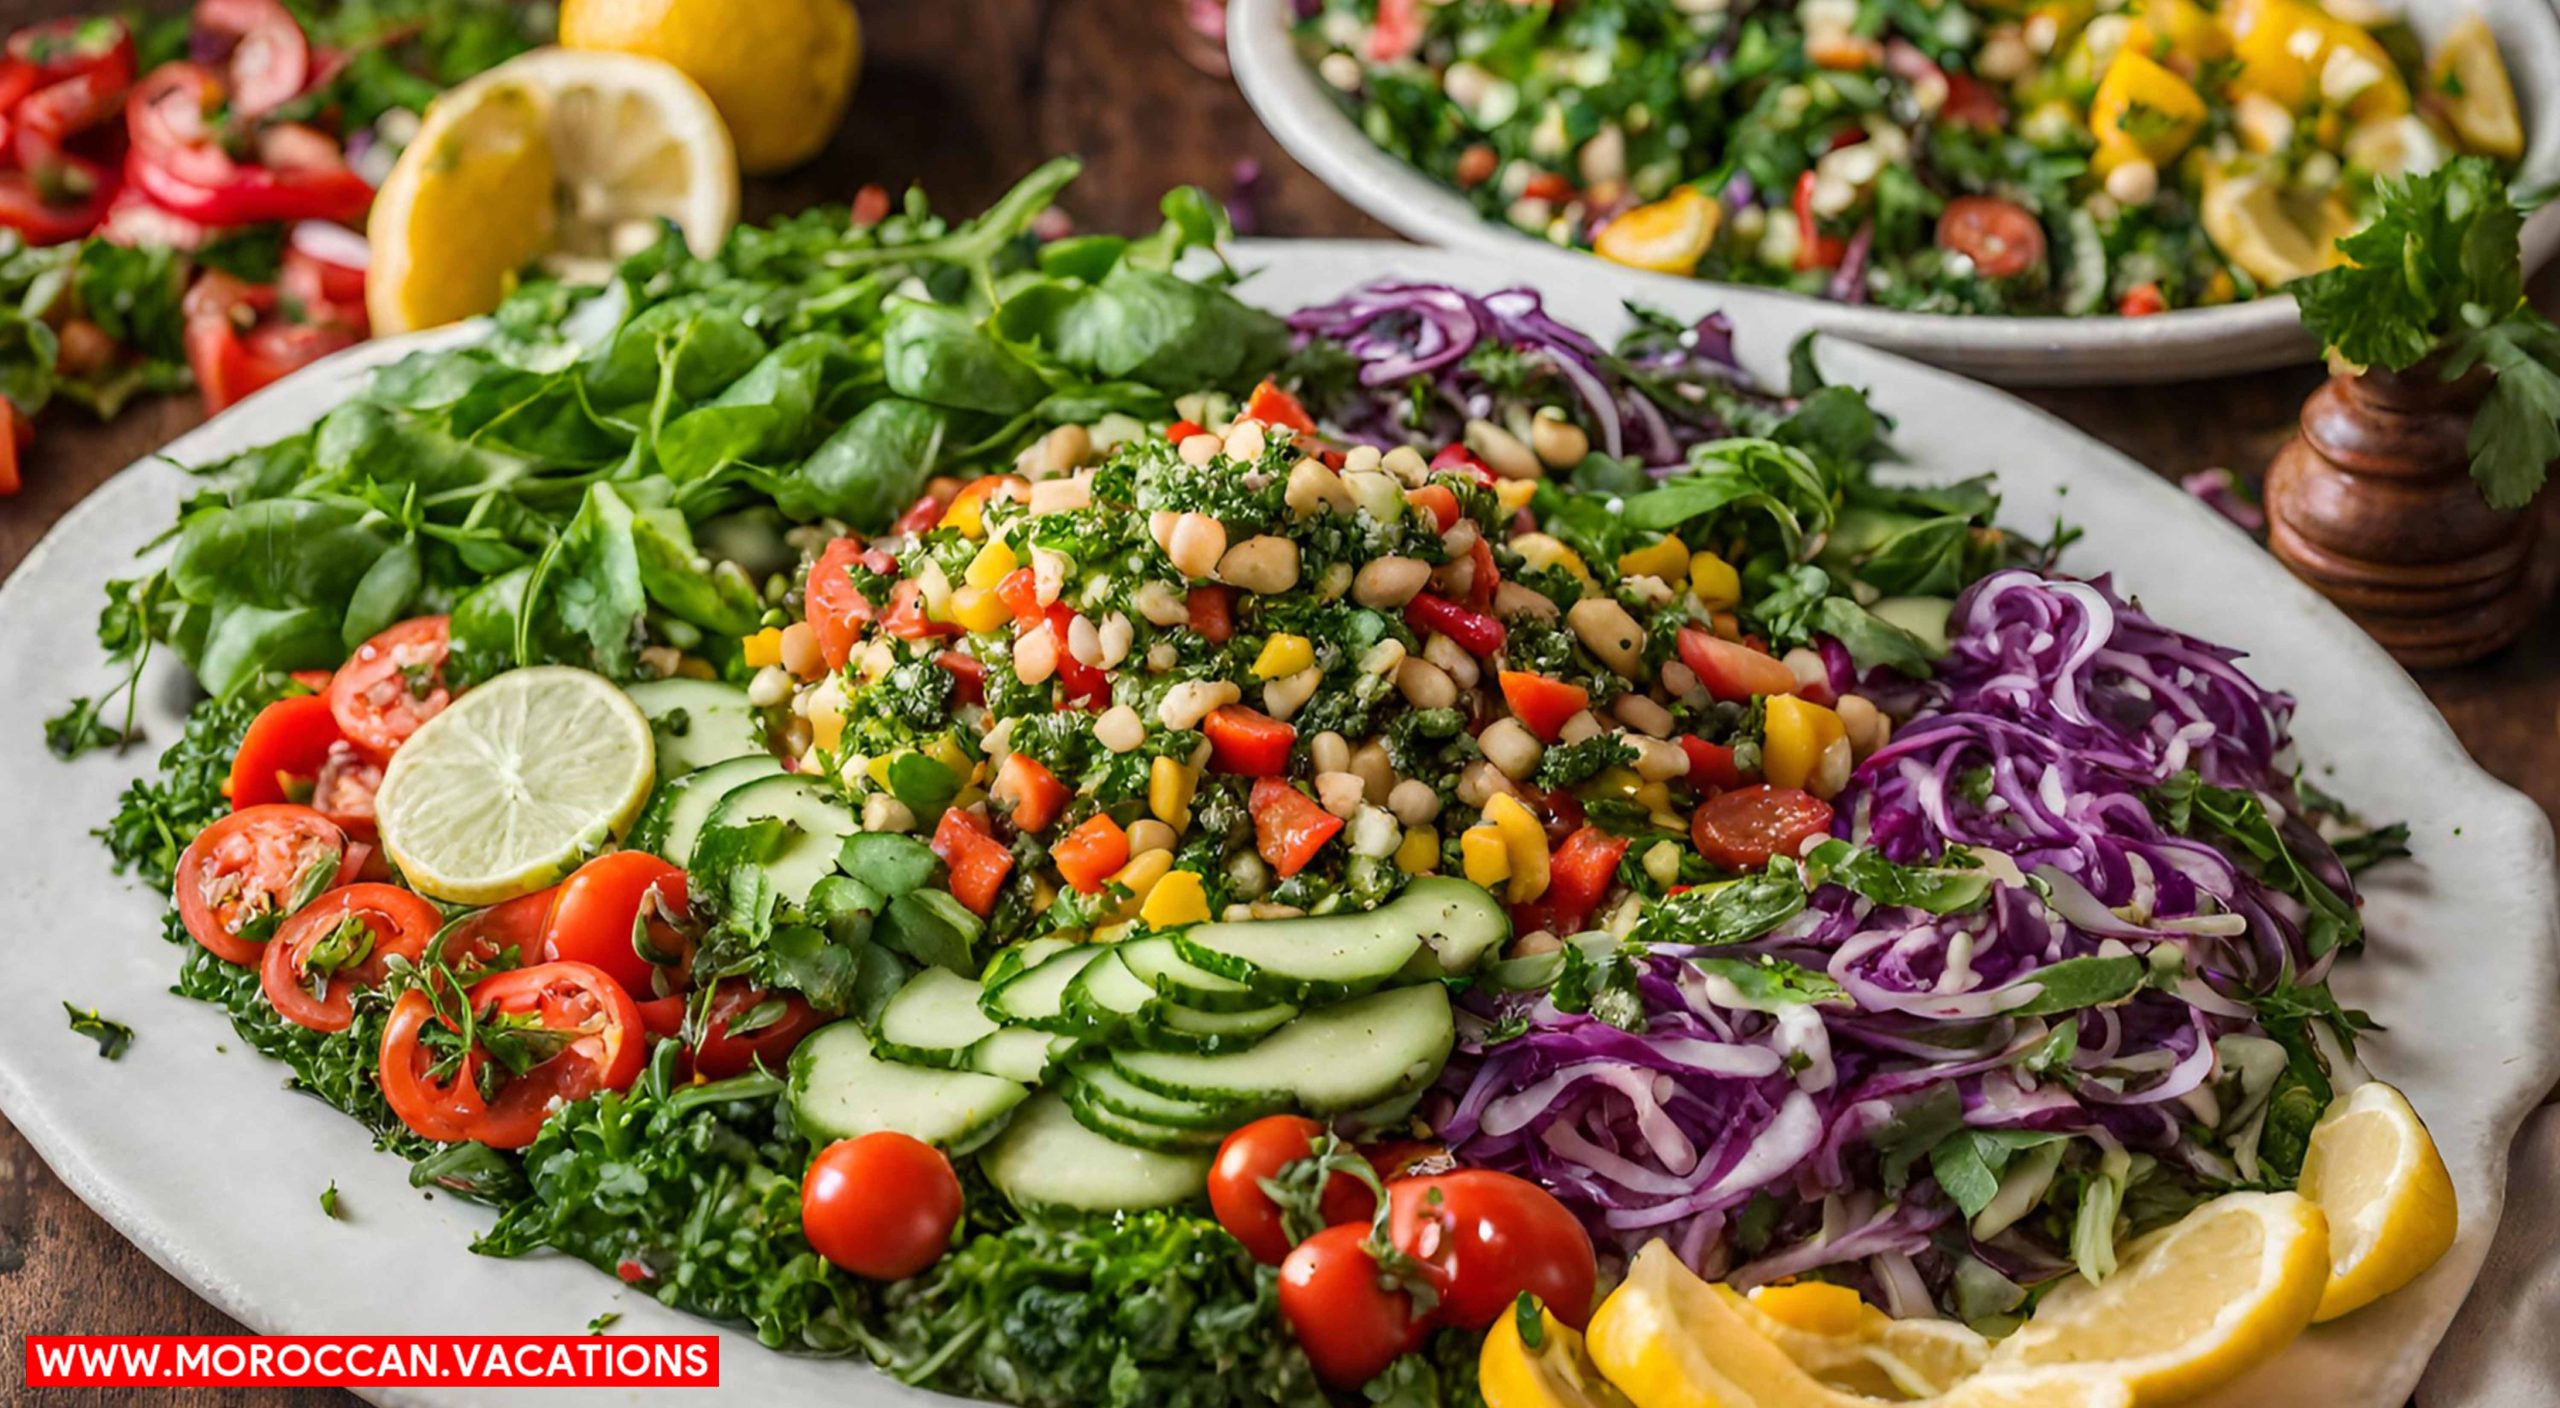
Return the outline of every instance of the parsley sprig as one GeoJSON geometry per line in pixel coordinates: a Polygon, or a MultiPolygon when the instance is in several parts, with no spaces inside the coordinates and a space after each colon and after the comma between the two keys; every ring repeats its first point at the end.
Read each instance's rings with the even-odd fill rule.
{"type": "Polygon", "coordinates": [[[2307,326],[2332,352],[2358,365],[2403,371],[2435,357],[2448,381],[2484,365],[2495,379],[2469,430],[2472,477],[2493,509],[2520,509],[2542,488],[2549,463],[2560,456],[2560,328],[2525,301],[2520,243],[2524,212],[2487,159],[2466,156],[2430,172],[2382,183],[2382,210],[2370,224],[2338,244],[2352,262],[2291,284],[2307,326]]]}

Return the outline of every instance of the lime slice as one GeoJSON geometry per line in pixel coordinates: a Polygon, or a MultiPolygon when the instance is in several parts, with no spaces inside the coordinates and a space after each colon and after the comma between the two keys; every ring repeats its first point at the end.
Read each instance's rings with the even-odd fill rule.
{"type": "Polygon", "coordinates": [[[416,889],[440,900],[477,905],[501,902],[549,885],[625,831],[637,818],[654,781],[653,743],[645,715],[619,688],[596,673],[550,665],[508,672],[465,694],[423,726],[393,755],[375,802],[384,850],[416,889]]]}

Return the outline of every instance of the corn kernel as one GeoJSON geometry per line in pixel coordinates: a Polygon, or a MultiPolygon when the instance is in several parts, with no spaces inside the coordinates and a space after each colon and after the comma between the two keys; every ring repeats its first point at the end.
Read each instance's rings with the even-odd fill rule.
{"type": "Polygon", "coordinates": [[[1253,664],[1253,671],[1258,678],[1269,680],[1297,673],[1316,663],[1313,643],[1303,636],[1281,633],[1270,636],[1253,664]]]}
{"type": "Polygon", "coordinates": [[[1652,576],[1667,582],[1676,581],[1691,561],[1684,544],[1675,537],[1667,537],[1654,544],[1622,554],[1617,564],[1621,577],[1652,576]]]}
{"type": "Polygon", "coordinates": [[[781,661],[781,629],[768,627],[742,638],[741,644],[744,662],[748,667],[757,668],[779,665],[781,661]]]}
{"type": "Polygon", "coordinates": [[[1688,566],[1692,592],[1710,611],[1728,609],[1738,604],[1741,598],[1741,587],[1737,570],[1717,554],[1710,552],[1698,552],[1690,558],[1688,566]]]}
{"type": "Polygon", "coordinates": [[[1186,830],[1191,816],[1191,803],[1196,791],[1198,774],[1195,770],[1168,757],[1159,756],[1151,762],[1148,792],[1150,811],[1178,833],[1186,830]]]}
{"type": "Polygon", "coordinates": [[[1193,871],[1181,870],[1167,873],[1151,889],[1140,911],[1140,917],[1150,928],[1163,929],[1207,921],[1210,916],[1205,890],[1200,877],[1193,871]]]}
{"type": "Polygon", "coordinates": [[[1543,826],[1534,814],[1512,794],[1505,792],[1490,796],[1484,809],[1485,820],[1497,828],[1508,853],[1507,869],[1509,882],[1505,897],[1511,903],[1529,902],[1541,896],[1550,883],[1550,858],[1543,826]]]}
{"type": "Polygon", "coordinates": [[[1000,540],[990,540],[964,570],[963,579],[966,584],[991,591],[1021,564],[1012,550],[1000,540]]]}
{"type": "Polygon", "coordinates": [[[1767,698],[1763,734],[1763,777],[1773,786],[1801,789],[1812,776],[1826,746],[1847,734],[1844,722],[1835,711],[1793,695],[1772,695],[1767,698]]]}
{"type": "Polygon", "coordinates": [[[992,589],[972,583],[961,587],[953,594],[951,609],[952,620],[973,634],[986,634],[999,630],[1012,619],[1011,610],[992,589]]]}
{"type": "Polygon", "coordinates": [[[1427,825],[1409,829],[1402,838],[1394,857],[1398,869],[1409,875],[1429,874],[1435,870],[1440,858],[1440,841],[1435,828],[1427,825]]]}
{"type": "Polygon", "coordinates": [[[1510,878],[1510,850],[1499,829],[1489,824],[1480,824],[1469,828],[1461,836],[1461,856],[1468,881],[1490,890],[1510,878]]]}

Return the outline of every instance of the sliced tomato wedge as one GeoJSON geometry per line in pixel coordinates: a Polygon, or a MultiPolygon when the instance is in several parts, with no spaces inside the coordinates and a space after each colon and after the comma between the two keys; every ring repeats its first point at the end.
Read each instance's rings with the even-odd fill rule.
{"type": "Polygon", "coordinates": [[[990,914],[1015,863],[1011,850],[993,838],[983,817],[974,811],[959,807],[945,809],[930,844],[949,872],[948,886],[953,896],[981,917],[990,914]]]}
{"type": "Polygon", "coordinates": [[[1754,696],[1797,693],[1799,686],[1793,671],[1774,656],[1739,643],[1728,641],[1696,627],[1683,627],[1676,633],[1676,650],[1681,662],[1694,672],[1713,697],[1724,702],[1747,702],[1754,696]]]}
{"type": "Polygon", "coordinates": [[[0,172],[0,226],[18,231],[30,244],[45,245],[59,244],[84,237],[104,221],[120,189],[112,173],[65,154],[59,161],[64,170],[79,172],[88,189],[85,194],[51,199],[28,172],[20,171],[0,172]]]}
{"type": "Polygon", "coordinates": [[[1692,837],[1701,855],[1726,870],[1752,872],[1764,869],[1775,855],[1798,856],[1806,842],[1831,831],[1833,808],[1805,791],[1762,784],[1726,792],[1701,804],[1692,817],[1692,837]]]}
{"type": "Polygon", "coordinates": [[[1265,777],[1255,782],[1250,799],[1259,852],[1281,878],[1293,876],[1310,864],[1330,840],[1343,829],[1344,820],[1327,811],[1312,798],[1278,777],[1265,777]]]}
{"type": "Polygon", "coordinates": [[[370,843],[377,840],[375,797],[382,780],[383,764],[342,739],[332,745],[312,785],[311,805],[341,827],[353,840],[370,843]]]}
{"type": "Polygon", "coordinates": [[[2046,256],[2046,235],[2036,217],[2023,206],[1993,196],[1963,196],[1950,201],[1940,217],[1936,240],[1942,248],[1966,256],[1984,277],[1996,279],[2015,277],[2043,264],[2046,256]]]}
{"type": "Polygon", "coordinates": [[[270,703],[254,717],[235,755],[229,778],[229,797],[235,810],[274,803],[307,800],[324,812],[315,795],[315,781],[329,764],[331,751],[345,740],[327,697],[319,694],[292,695],[270,703]]]}
{"type": "Polygon", "coordinates": [[[344,736],[377,759],[387,760],[408,737],[450,703],[453,695],[443,675],[450,648],[450,618],[440,615],[414,618],[386,629],[362,644],[333,677],[326,697],[329,708],[344,736]]]}
{"type": "Polygon", "coordinates": [[[286,1019],[316,1031],[341,1032],[353,1023],[353,992],[380,984],[388,972],[387,960],[394,956],[416,961],[439,929],[443,918],[433,904],[408,890],[389,884],[359,883],[331,890],[287,920],[263,950],[260,983],[270,1001],[286,1019]]]}
{"type": "Polygon", "coordinates": [[[303,29],[279,0],[197,0],[192,27],[199,50],[226,54],[232,108],[245,119],[259,117],[299,95],[309,83],[312,70],[311,50],[303,29]]]}
{"type": "Polygon", "coordinates": [[[701,1038],[688,1054],[693,1074],[710,1079],[721,1079],[761,1068],[780,1073],[791,1052],[806,1036],[829,1021],[796,992],[771,993],[743,981],[724,981],[713,991],[701,1038]]]}
{"type": "Polygon", "coordinates": [[[875,619],[874,607],[852,583],[850,568],[865,559],[865,545],[860,538],[846,537],[833,539],[811,565],[804,594],[805,613],[829,669],[842,669],[875,619]]]}
{"type": "Polygon", "coordinates": [[[227,961],[249,967],[259,963],[264,944],[277,925],[324,892],[338,876],[348,848],[343,832],[315,809],[283,802],[240,809],[204,828],[182,853],[175,874],[174,895],[184,927],[201,945],[227,961]]]}
{"type": "Polygon", "coordinates": [[[475,1036],[467,1051],[429,1032],[435,1026],[459,1037],[461,1022],[438,1012],[423,990],[411,989],[397,1001],[383,1037],[379,1083],[393,1110],[420,1136],[446,1142],[475,1141],[506,1150],[530,1145],[556,1102],[576,1102],[604,1090],[628,1089],[644,1066],[644,1029],[636,1003],[609,975],[589,965],[556,961],[492,975],[474,984],[460,1000],[469,1007],[475,1036]],[[494,1076],[494,1093],[483,1095],[482,1072],[494,1060],[512,1073],[494,1076]]]}
{"type": "Polygon", "coordinates": [[[1499,689],[1514,715],[1545,743],[1552,744],[1558,740],[1566,722],[1589,706],[1589,692],[1585,688],[1533,673],[1507,670],[1498,673],[1499,689]]]}
{"type": "Polygon", "coordinates": [[[444,927],[435,940],[437,958],[454,967],[486,969],[519,967],[542,954],[542,937],[560,888],[555,886],[461,916],[444,927]]]}

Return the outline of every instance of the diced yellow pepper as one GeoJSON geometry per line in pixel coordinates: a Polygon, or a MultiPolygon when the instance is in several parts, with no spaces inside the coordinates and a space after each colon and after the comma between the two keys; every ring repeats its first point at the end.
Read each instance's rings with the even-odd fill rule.
{"type": "Polygon", "coordinates": [[[1539,571],[1560,565],[1584,583],[1593,580],[1587,564],[1577,552],[1557,538],[1543,532],[1532,532],[1512,538],[1509,543],[1512,550],[1522,556],[1525,570],[1539,571]]]}
{"type": "Polygon", "coordinates": [[[1013,619],[1011,611],[993,589],[971,583],[960,587],[952,595],[951,620],[973,634],[985,634],[998,631],[1013,619]]]}
{"type": "Polygon", "coordinates": [[[1168,757],[1159,756],[1151,761],[1148,793],[1150,811],[1178,833],[1186,830],[1191,816],[1191,803],[1196,791],[1198,774],[1195,770],[1168,757]]]}
{"type": "Polygon", "coordinates": [[[1845,1336],[1857,1333],[1865,1322],[1866,1305],[1858,1293],[1850,1287],[1825,1282],[1799,1282],[1757,1288],[1749,1295],[1749,1303],[1765,1315],[1793,1328],[1823,1336],[1845,1336]]]}
{"type": "Polygon", "coordinates": [[[1537,899],[1550,884],[1550,858],[1543,825],[1518,798],[1506,792],[1490,796],[1483,812],[1486,821],[1496,827],[1508,850],[1509,884],[1504,898],[1510,903],[1520,903],[1537,899]]]}
{"type": "Polygon", "coordinates": [[[1181,869],[1166,874],[1153,886],[1140,910],[1140,917],[1150,928],[1163,929],[1203,922],[1210,917],[1205,888],[1197,873],[1181,869]]]}
{"type": "Polygon", "coordinates": [[[757,668],[779,665],[781,661],[781,629],[768,627],[744,637],[741,641],[743,660],[748,667],[757,668]]]}
{"type": "Polygon", "coordinates": [[[893,752],[874,756],[867,763],[864,770],[874,784],[885,792],[888,786],[890,764],[897,754],[906,750],[894,750],[893,752]]]}
{"type": "Polygon", "coordinates": [[[1395,862],[1400,870],[1409,875],[1431,874],[1436,868],[1440,858],[1440,840],[1435,828],[1425,825],[1412,828],[1405,833],[1395,853],[1395,862]]]}
{"type": "Polygon", "coordinates": [[[2090,128],[2099,145],[2093,163],[2101,173],[2139,158],[2160,165],[2171,161],[2193,141],[2207,118],[2204,99],[2183,79],[2144,54],[2127,49],[2118,52],[2101,80],[2090,110],[2090,128]]]}
{"type": "Polygon", "coordinates": [[[845,716],[841,710],[831,706],[813,707],[808,716],[813,747],[832,754],[840,745],[846,722],[845,716]]]}
{"type": "Polygon", "coordinates": [[[1170,851],[1151,850],[1133,857],[1112,877],[1110,883],[1128,889],[1132,897],[1115,912],[1120,917],[1134,917],[1143,913],[1144,903],[1171,871],[1174,857],[1170,851]]]}
{"type": "Polygon", "coordinates": [[[1528,479],[1511,480],[1506,479],[1497,481],[1492,487],[1492,492],[1499,507],[1506,513],[1517,514],[1528,506],[1535,493],[1537,481],[1528,479]]]}
{"type": "Polygon", "coordinates": [[[1717,202],[1693,186],[1681,186],[1663,198],[1620,214],[1603,227],[1595,240],[1594,251],[1603,258],[1627,267],[1680,276],[1689,276],[1712,245],[1724,212],[1717,202]]]}
{"type": "Polygon", "coordinates": [[[2219,19],[2232,38],[2232,53],[2241,65],[2232,82],[2236,92],[2260,93],[2297,112],[2306,107],[2317,91],[2319,68],[2331,41],[2324,14],[2299,0],[2234,0],[2219,10],[2219,19]]]}
{"type": "Polygon", "coordinates": [[[1698,552],[1689,559],[1688,569],[1692,592],[1704,606],[1711,610],[1725,610],[1737,605],[1741,599],[1741,587],[1737,569],[1714,552],[1698,552]]]}
{"type": "Polygon", "coordinates": [[[1618,571],[1622,577],[1649,576],[1668,582],[1675,582],[1689,565],[1690,557],[1684,544],[1677,537],[1665,537],[1656,543],[1622,554],[1617,563],[1618,571]]]}
{"type": "Polygon", "coordinates": [[[2488,23],[2475,12],[2458,21],[2448,31],[2429,70],[2429,83],[2442,113],[2466,149],[2506,160],[2520,159],[2525,143],[2513,84],[2488,23]]]}
{"type": "Polygon", "coordinates": [[[1510,878],[1510,848],[1499,830],[1488,823],[1469,827],[1460,837],[1461,854],[1467,880],[1490,890],[1510,878]]]}
{"type": "Polygon", "coordinates": [[[1286,633],[1270,635],[1251,668],[1258,678],[1269,680],[1291,675],[1310,667],[1316,662],[1313,643],[1304,636],[1286,633]]]}
{"type": "Polygon", "coordinates": [[[964,570],[963,579],[966,584],[991,591],[1021,564],[1015,554],[1002,540],[989,540],[964,570]]]}
{"type": "Polygon", "coordinates": [[[1792,695],[1767,696],[1763,738],[1762,770],[1765,780],[1773,786],[1801,789],[1812,776],[1826,747],[1834,740],[1845,737],[1845,724],[1834,710],[1792,695]]]}
{"type": "Polygon", "coordinates": [[[1631,769],[1621,766],[1614,766],[1601,771],[1586,785],[1585,790],[1594,795],[1632,799],[1642,785],[1642,778],[1631,769]]]}
{"type": "Polygon", "coordinates": [[[2348,116],[2360,122],[2408,115],[2412,107],[2410,92],[2391,54],[2372,33],[2347,21],[2329,18],[2325,25],[2333,43],[2323,57],[2319,75],[2326,99],[2335,103],[2342,95],[2348,116]]]}
{"type": "Polygon", "coordinates": [[[2195,64],[2229,57],[2232,39],[2211,13],[2193,0],[2137,0],[2122,47],[2190,72],[2195,64]]]}

